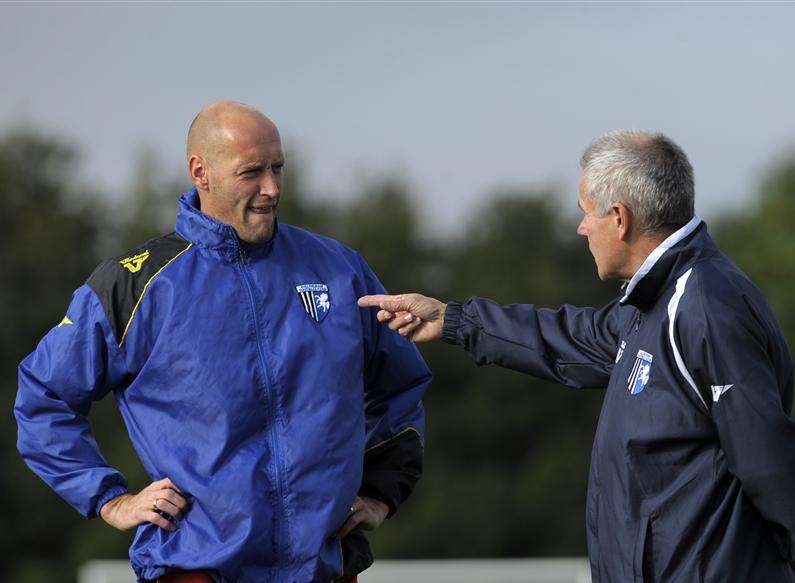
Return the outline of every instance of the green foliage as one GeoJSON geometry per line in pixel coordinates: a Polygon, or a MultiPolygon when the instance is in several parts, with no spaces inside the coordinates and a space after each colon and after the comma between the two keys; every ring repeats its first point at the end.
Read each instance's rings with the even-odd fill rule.
{"type": "Polygon", "coordinates": [[[63,555],[64,543],[79,533],[80,518],[27,469],[15,449],[16,427],[9,415],[16,391],[16,364],[32,349],[47,330],[60,321],[68,304],[71,291],[79,286],[95,265],[102,205],[96,197],[84,190],[79,196],[75,152],[62,142],[41,137],[30,131],[17,131],[0,140],[0,190],[3,194],[3,211],[0,215],[0,263],[3,275],[0,290],[0,358],[5,374],[0,381],[0,393],[9,410],[8,422],[0,426],[2,472],[0,476],[0,490],[13,501],[5,505],[0,540],[0,551],[5,559],[0,566],[0,579],[18,581],[48,581],[58,579],[55,558],[63,555]]]}
{"type": "Polygon", "coordinates": [[[789,338],[792,338],[791,331],[795,330],[795,303],[792,292],[792,283],[795,279],[795,231],[791,222],[795,214],[795,152],[792,157],[783,159],[773,166],[760,186],[753,204],[737,213],[724,218],[715,229],[716,238],[721,247],[749,276],[764,292],[789,338]]]}
{"type": "MultiPolygon", "coordinates": [[[[437,377],[427,396],[426,471],[415,493],[398,514],[371,537],[378,557],[495,557],[585,554],[584,513],[588,461],[602,395],[601,391],[572,391],[495,367],[476,368],[462,351],[435,343],[420,347],[437,377]]],[[[562,218],[554,192],[504,192],[491,195],[457,240],[430,244],[419,233],[417,206],[406,186],[394,181],[368,184],[346,204],[308,195],[300,165],[291,154],[279,218],[341,240],[361,252],[391,291],[417,291],[442,298],[463,300],[476,293],[506,303],[531,301],[546,307],[569,303],[601,305],[615,296],[617,286],[599,282],[584,240],[575,234],[575,225],[562,218]]],[[[76,152],[63,142],[18,130],[0,139],[0,189],[5,207],[0,215],[0,261],[2,265],[0,359],[7,374],[0,380],[0,391],[6,403],[12,403],[16,390],[15,366],[64,313],[71,291],[81,284],[98,262],[172,229],[178,195],[187,185],[164,175],[152,153],[144,152],[136,165],[134,181],[122,198],[101,197],[79,183],[76,152]]],[[[25,467],[15,449],[16,430],[11,420],[0,427],[0,488],[12,500],[4,508],[4,528],[0,529],[0,580],[36,582],[73,580],[77,565],[91,558],[125,558],[132,535],[115,531],[99,520],[86,523],[25,467]]],[[[786,284],[795,277],[795,232],[787,224],[795,212],[795,157],[773,168],[753,206],[712,226],[722,246],[767,294],[789,337],[795,333],[795,302],[786,284]]],[[[96,404],[90,418],[106,458],[128,476],[132,488],[142,488],[149,480],[134,453],[112,397],[96,404]]]]}

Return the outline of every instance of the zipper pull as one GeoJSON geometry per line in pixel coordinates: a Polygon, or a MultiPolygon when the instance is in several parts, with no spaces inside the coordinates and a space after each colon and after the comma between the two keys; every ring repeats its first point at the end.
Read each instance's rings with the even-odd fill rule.
{"type": "Polygon", "coordinates": [[[246,256],[245,250],[241,248],[240,251],[240,260],[242,264],[246,264],[247,257],[246,256]]]}

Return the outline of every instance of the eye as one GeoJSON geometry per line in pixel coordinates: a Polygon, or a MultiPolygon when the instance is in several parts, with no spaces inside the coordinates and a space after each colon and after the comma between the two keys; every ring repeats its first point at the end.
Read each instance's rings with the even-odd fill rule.
{"type": "Polygon", "coordinates": [[[273,165],[271,167],[274,174],[278,174],[282,173],[284,165],[284,162],[273,165]]]}

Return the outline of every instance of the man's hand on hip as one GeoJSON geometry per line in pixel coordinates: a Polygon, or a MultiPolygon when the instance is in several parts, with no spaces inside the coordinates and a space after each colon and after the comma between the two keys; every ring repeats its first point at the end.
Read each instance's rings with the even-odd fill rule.
{"type": "Polygon", "coordinates": [[[379,527],[387,516],[389,509],[385,503],[368,497],[357,497],[351,508],[351,512],[339,532],[339,537],[343,538],[358,526],[365,530],[373,530],[379,527]]]}
{"type": "Polygon", "coordinates": [[[175,525],[169,520],[161,515],[158,511],[165,513],[176,519],[180,519],[188,507],[188,503],[184,496],[168,477],[149,485],[137,494],[123,494],[107,502],[101,509],[100,514],[104,521],[122,531],[128,530],[146,522],[149,522],[169,531],[175,530],[175,525]]]}
{"type": "Polygon", "coordinates": [[[433,298],[414,293],[397,295],[376,295],[364,296],[358,299],[358,307],[380,307],[377,318],[381,323],[388,322],[389,328],[414,342],[423,342],[440,339],[447,305],[433,298]]]}

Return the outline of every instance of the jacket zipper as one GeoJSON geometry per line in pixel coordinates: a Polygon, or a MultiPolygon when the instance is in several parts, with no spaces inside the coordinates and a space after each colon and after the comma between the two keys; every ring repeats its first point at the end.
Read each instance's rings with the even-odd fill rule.
{"type": "MultiPolygon", "coordinates": [[[[272,419],[272,424],[269,434],[269,443],[274,455],[273,463],[274,467],[276,488],[282,517],[278,517],[276,527],[277,533],[282,524],[286,524],[286,510],[284,498],[280,464],[281,454],[279,448],[277,432],[277,420],[275,398],[272,392],[272,384],[270,378],[270,371],[265,359],[263,351],[263,345],[255,299],[251,283],[246,271],[247,258],[244,251],[236,240],[241,272],[249,298],[255,329],[257,349],[260,363],[263,368],[268,417],[272,419]]],[[[278,555],[283,553],[277,537],[276,549],[277,555],[277,576],[280,569],[278,555]]],[[[281,540],[286,540],[283,536],[281,540]]]]}

